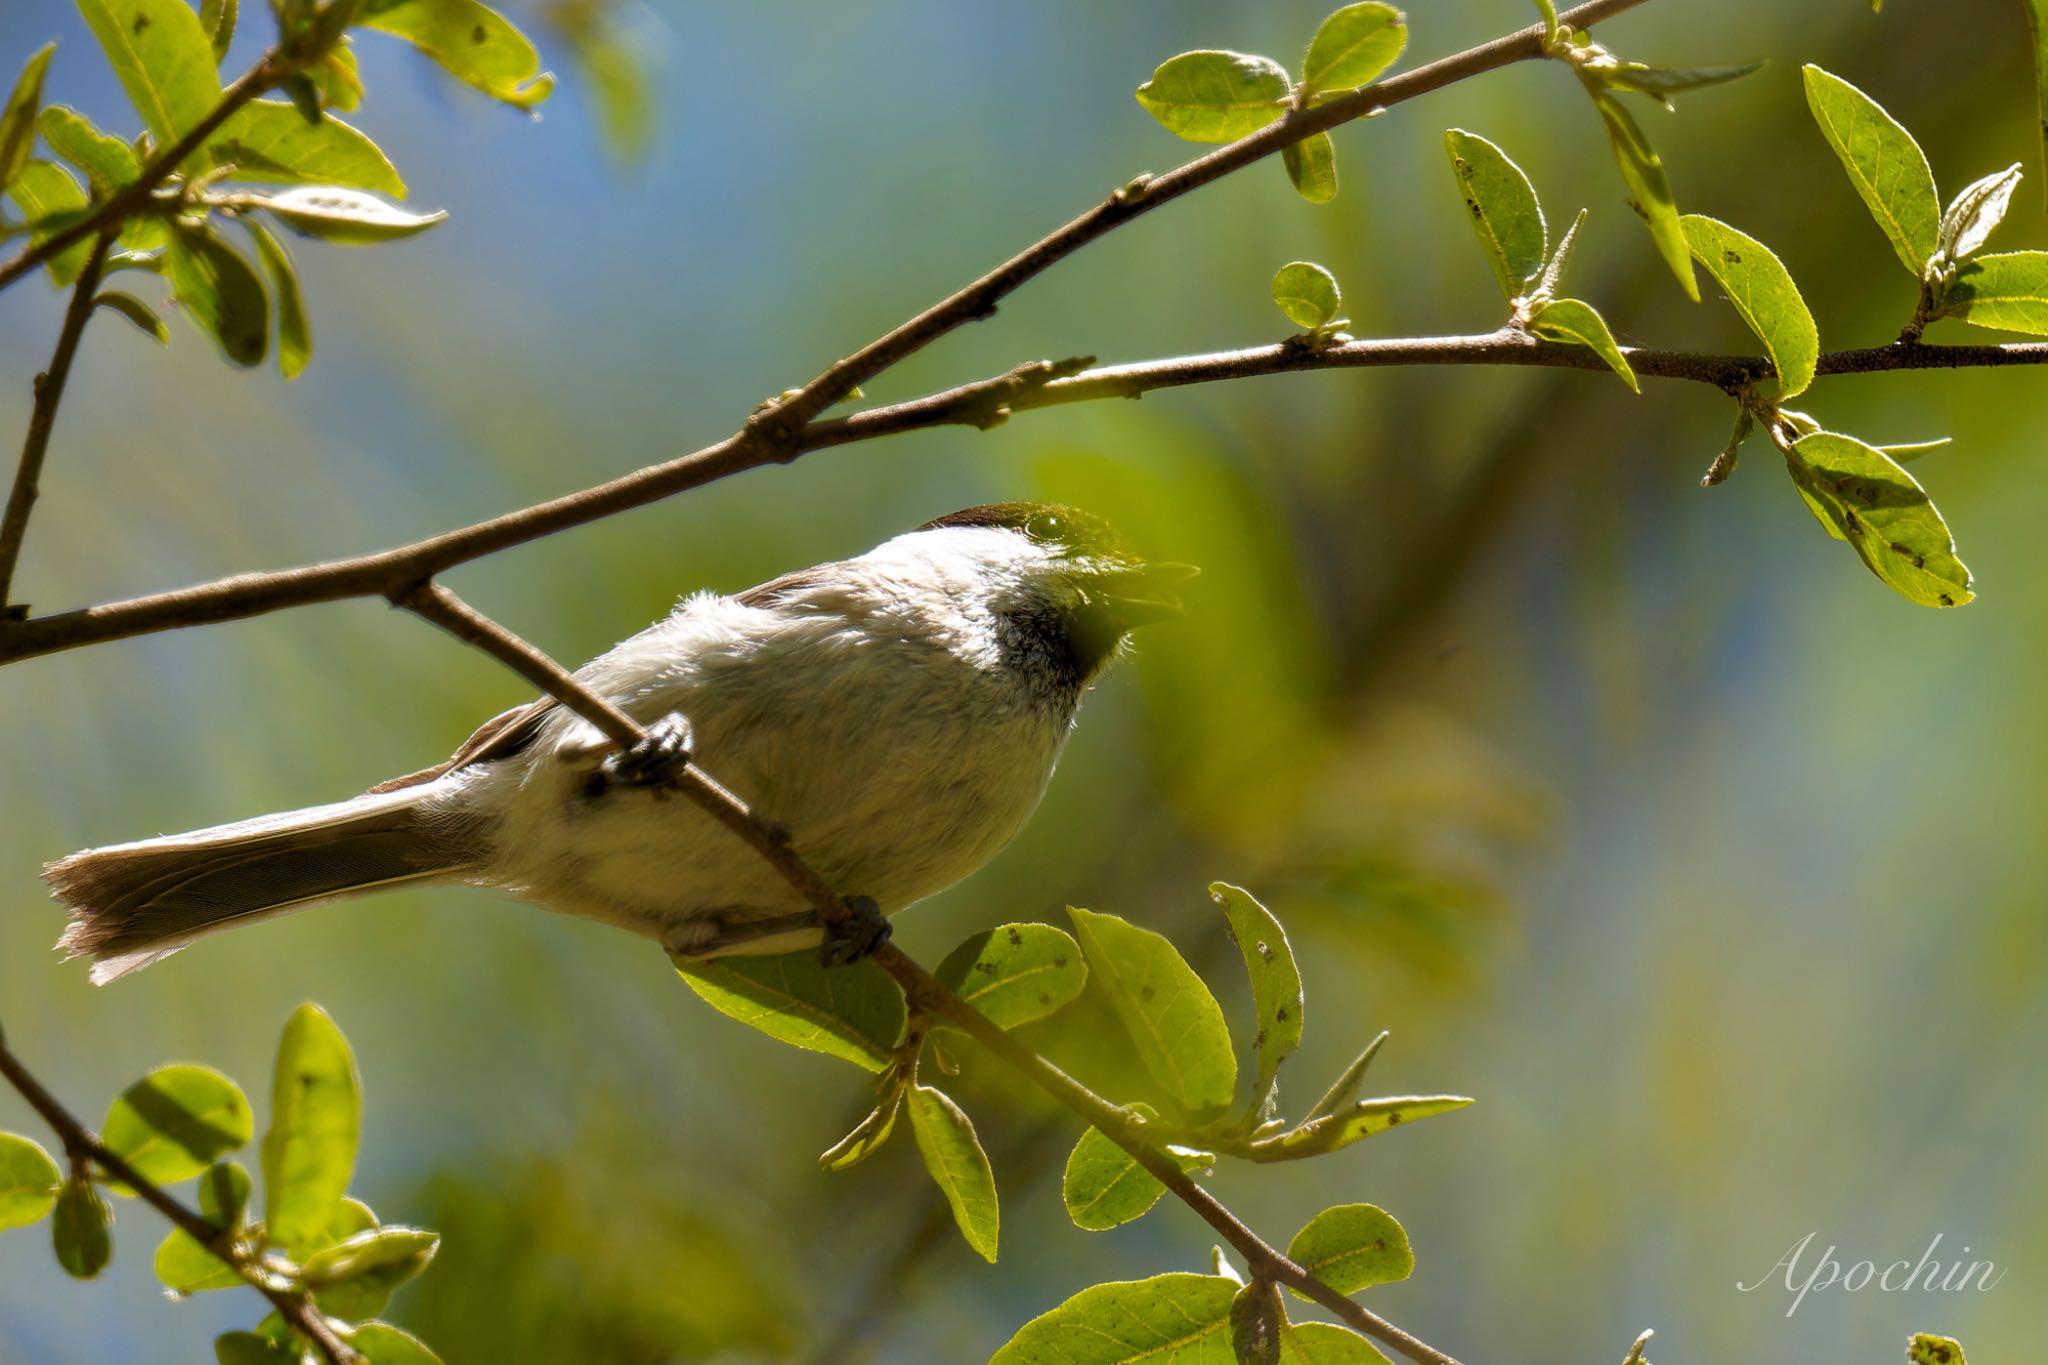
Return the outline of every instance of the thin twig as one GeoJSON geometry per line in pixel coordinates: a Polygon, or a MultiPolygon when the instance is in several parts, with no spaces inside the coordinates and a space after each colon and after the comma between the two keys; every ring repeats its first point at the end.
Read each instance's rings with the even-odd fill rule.
{"type": "Polygon", "coordinates": [[[112,238],[97,236],[76,280],[48,368],[33,380],[34,400],[24,444],[4,512],[0,514],[0,617],[9,614],[9,593],[31,511],[38,496],[41,471],[69,373],[84,330],[91,315],[112,238]]]}
{"type": "Polygon", "coordinates": [[[364,1358],[338,1336],[309,1294],[277,1288],[252,1276],[250,1259],[236,1248],[232,1230],[213,1224],[144,1177],[71,1114],[16,1057],[4,1039],[0,1037],[0,1073],[58,1135],[69,1156],[96,1164],[106,1175],[132,1189],[138,1197],[242,1275],[246,1281],[268,1299],[288,1324],[314,1345],[331,1365],[355,1365],[364,1358]]]}
{"type": "Polygon", "coordinates": [[[147,208],[155,189],[234,114],[251,101],[280,83],[287,73],[285,61],[277,49],[268,50],[253,67],[226,88],[219,103],[209,113],[144,167],[139,178],[105,200],[87,217],[29,246],[0,266],[0,291],[88,234],[106,235],[126,218],[147,208]]]}
{"type": "MultiPolygon", "coordinates": [[[[588,489],[394,549],[290,569],[237,575],[190,587],[15,622],[0,622],[0,664],[113,640],[239,619],[314,603],[397,594],[444,570],[564,529],[593,522],[759,466],[766,461],[741,435],[588,489]]],[[[1309,370],[1415,365],[1504,365],[1604,371],[1603,362],[1583,348],[1499,332],[1475,336],[1351,341],[1318,348],[1289,341],[1245,350],[1103,367],[1013,390],[1015,371],[933,395],[809,425],[786,456],[952,423],[986,425],[991,390],[1002,390],[1001,408],[1014,411],[1193,384],[1309,370]]],[[[1827,353],[1819,358],[1818,374],[1827,376],[1907,370],[2021,366],[2048,364],[2048,342],[1996,345],[1892,345],[1827,353]]],[[[1765,357],[1628,349],[1624,351],[1640,375],[1704,383],[1725,391],[1772,372],[1765,357]]]]}

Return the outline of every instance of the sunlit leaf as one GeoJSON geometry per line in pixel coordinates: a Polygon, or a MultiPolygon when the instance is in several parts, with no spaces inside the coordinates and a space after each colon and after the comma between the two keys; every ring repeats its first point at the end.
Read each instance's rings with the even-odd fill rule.
{"type": "Polygon", "coordinates": [[[1405,48],[1408,35],[1404,15],[1389,4],[1368,2],[1345,5],[1328,16],[1318,28],[1304,57],[1302,83],[1304,93],[1309,96],[1358,88],[1371,83],[1398,59],[1405,48]]]}
{"type": "Polygon", "coordinates": [[[1360,1089],[1372,1063],[1390,1036],[1390,1032],[1382,1029],[1332,1084],[1304,1117],[1303,1123],[1332,1116],[1349,1109],[1356,1103],[1360,1089]]]}
{"type": "Polygon", "coordinates": [[[26,1137],[12,1133],[0,1132],[0,1230],[30,1225],[49,1213],[57,1198],[62,1174],[55,1162],[40,1144],[26,1137]]]}
{"type": "MultiPolygon", "coordinates": [[[[199,1174],[218,1158],[247,1144],[253,1134],[253,1116],[244,1094],[234,1082],[213,1068],[177,1063],[157,1069],[125,1090],[112,1104],[102,1128],[102,1142],[114,1154],[126,1160],[140,1176],[156,1185],[175,1183],[199,1174]]],[[[109,1183],[119,1193],[133,1193],[122,1186],[109,1183]]]]}
{"type": "Polygon", "coordinates": [[[1943,215],[1939,232],[1939,251],[1951,260],[1961,260],[1979,251],[2006,214],[2022,174],[2022,167],[2017,163],[2003,171],[1985,176],[1967,187],[1953,199],[1943,215]]]}
{"type": "Polygon", "coordinates": [[[1579,233],[1588,213],[1581,208],[1551,254],[1538,283],[1538,292],[1548,295],[1555,294],[1570,263],[1579,233]]]}
{"type": "MultiPolygon", "coordinates": [[[[154,1260],[155,1274],[168,1289],[185,1294],[236,1287],[245,1283],[239,1273],[180,1228],[173,1228],[159,1247],[154,1260]]],[[[200,1215],[214,1225],[234,1229],[242,1226],[251,1190],[251,1179],[246,1169],[234,1162],[219,1162],[202,1175],[199,1182],[200,1215]]]]}
{"type": "Polygon", "coordinates": [[[1284,1326],[1281,1333],[1280,1365],[1391,1365],[1387,1357],[1365,1338],[1343,1327],[1327,1323],[1311,1322],[1284,1326]]]}
{"type": "Polygon", "coordinates": [[[1150,81],[1137,88],[1136,99],[1166,128],[1185,140],[1229,143],[1279,119],[1287,110],[1292,86],[1285,70],[1268,58],[1227,51],[1202,50],[1179,54],[1157,67],[1150,81]]]}
{"type": "Polygon", "coordinates": [[[1874,447],[1896,462],[1903,464],[1914,460],[1952,443],[1952,437],[1941,437],[1925,441],[1879,445],[1874,447]]]}
{"type": "Polygon", "coordinates": [[[253,219],[243,218],[243,223],[257,247],[259,261],[277,298],[277,326],[279,367],[285,379],[294,380],[309,363],[313,349],[313,340],[295,263],[274,234],[253,219]]]}
{"type": "Polygon", "coordinates": [[[1549,250],[1547,226],[1537,196],[1525,174],[1497,146],[1483,137],[1453,128],[1445,133],[1446,148],[1468,209],[1470,219],[1505,298],[1515,300],[1531,293],[1545,270],[1549,250]]]}
{"type": "Polygon", "coordinates": [[[893,1131],[906,1086],[899,1073],[891,1073],[899,1077],[894,1083],[886,1087],[880,1102],[855,1128],[818,1158],[820,1166],[826,1170],[837,1171],[848,1169],[866,1159],[887,1142],[893,1131]]]}
{"type": "MultiPolygon", "coordinates": [[[[1165,1192],[1165,1186],[1124,1149],[1097,1128],[1089,1127],[1083,1131],[1064,1168],[1061,1197],[1074,1224],[1085,1230],[1106,1230],[1134,1220],[1149,1210],[1165,1192]]],[[[1169,1146],[1166,1151],[1186,1170],[1202,1169],[1215,1163],[1214,1154],[1169,1146]]],[[[1153,1115],[1143,1106],[1132,1106],[1149,1119],[1153,1115]]]]}
{"type": "Polygon", "coordinates": [[[140,165],[129,143],[100,132],[89,121],[70,108],[59,105],[45,108],[37,117],[36,127],[51,150],[86,174],[95,194],[103,198],[140,177],[140,165]]]}
{"type": "Polygon", "coordinates": [[[903,1036],[907,1014],[902,991],[881,967],[868,960],[846,967],[824,968],[813,951],[768,956],[745,956],[698,962],[676,962],[676,969],[692,990],[718,1011],[790,1045],[838,1057],[879,1073],[903,1036]]]}
{"type": "Polygon", "coordinates": [[[1025,1324],[990,1360],[990,1365],[1177,1365],[1230,1365],[1229,1309],[1240,1287],[1222,1276],[1176,1273],[1138,1281],[1099,1284],[1078,1293],[1055,1308],[1025,1324]]]}
{"type": "Polygon", "coordinates": [[[364,1357],[365,1365],[442,1365],[441,1358],[416,1337],[389,1323],[369,1322],[354,1329],[349,1336],[350,1344],[364,1357]]]}
{"type": "MultiPolygon", "coordinates": [[[[86,217],[90,211],[87,193],[67,169],[53,163],[32,159],[22,166],[7,191],[32,227],[31,240],[37,245],[86,217]]],[[[58,286],[69,286],[77,279],[91,251],[90,241],[80,239],[45,262],[52,279],[58,286]]]]}
{"type": "Polygon", "coordinates": [[[1778,398],[1789,399],[1808,387],[1814,377],[1819,351],[1816,325],[1791,276],[1777,256],[1759,242],[1726,224],[1702,215],[1687,215],[1682,222],[1689,246],[1702,266],[1715,278],[1748,327],[1763,344],[1778,374],[1778,398]]]}
{"type": "Polygon", "coordinates": [[[1955,1339],[1924,1332],[1913,1334],[1909,1339],[1905,1356],[1911,1365],[1966,1365],[1963,1349],[1955,1339]]]}
{"type": "Polygon", "coordinates": [[[1327,1208],[1313,1217],[1290,1241],[1287,1257],[1340,1294],[1349,1295],[1371,1286],[1407,1279],[1414,1269],[1414,1256],[1404,1228],[1384,1210],[1369,1204],[1350,1204],[1327,1208]]]}
{"type": "Polygon", "coordinates": [[[1819,128],[1840,159],[1858,193],[1909,272],[1919,277],[1938,248],[1941,210],[1931,169],[1912,135],[1861,90],[1815,65],[1803,68],[1807,101],[1819,128]]]}
{"type": "Polygon", "coordinates": [[[1963,317],[1977,325],[2038,335],[2048,335],[2048,251],[2022,251],[1976,256],[1962,265],[1943,299],[1943,315],[1963,317]]]}
{"type": "Polygon", "coordinates": [[[1333,1114],[1305,1122],[1286,1133],[1254,1143],[1249,1154],[1257,1160],[1292,1159],[1334,1151],[1406,1123],[1462,1109],[1474,1103],[1468,1096],[1402,1096],[1363,1100],[1333,1114]]]}
{"type": "Polygon", "coordinates": [[[992,1264],[998,1258],[999,1206],[992,1170],[967,1115],[942,1091],[920,1084],[911,1087],[906,1098],[914,1138],[927,1170],[947,1200],[962,1235],[972,1249],[992,1264]]]}
{"type": "Polygon", "coordinates": [[[216,64],[225,59],[233,39],[238,19],[238,0],[201,0],[200,15],[202,30],[207,34],[216,64]]]}
{"type": "Polygon", "coordinates": [[[1170,1098],[1191,1118],[1228,1108],[1235,1088],[1236,1064],[1229,1033],[1219,1005],[1200,978],[1165,937],[1113,916],[1070,907],[1080,940],[1094,972],[1131,1037],[1141,1061],[1170,1098]]]}
{"type": "Polygon", "coordinates": [[[1084,988],[1088,971],[1079,947],[1068,934],[1051,925],[1025,923],[1005,925],[970,937],[944,959],[935,976],[1002,1029],[1010,1029],[1051,1014],[1076,998],[1084,988]]]}
{"type": "Polygon", "coordinates": [[[356,55],[350,39],[345,35],[307,74],[324,108],[346,112],[358,108],[365,92],[356,55]]]}
{"type": "Polygon", "coordinates": [[[1973,598],[1970,573],[1957,556],[1948,527],[1916,479],[1881,452],[1850,436],[1818,430],[1793,441],[1786,460],[1789,472],[1811,510],[1854,548],[1873,573],[1907,599],[1923,606],[1944,607],[1963,605],[1973,598]]]}
{"type": "Polygon", "coordinates": [[[501,101],[526,109],[546,99],[553,89],[553,77],[541,71],[539,53],[525,35],[504,16],[475,0],[366,0],[356,19],[359,25],[403,38],[458,79],[501,101]]]}
{"type": "Polygon", "coordinates": [[[1613,338],[1603,318],[1591,305],[1581,300],[1566,298],[1544,300],[1530,315],[1530,328],[1540,338],[1585,346],[1595,352],[1633,391],[1640,392],[1639,382],[1625,354],[1613,338]]]}
{"type": "Polygon", "coordinates": [[[1296,261],[1282,266],[1273,278],[1271,291],[1274,302],[1291,321],[1305,330],[1319,328],[1334,319],[1341,305],[1341,292],[1334,276],[1325,268],[1312,262],[1296,261]]]}
{"type": "Polygon", "coordinates": [[[1662,163],[1631,114],[1615,95],[1595,85],[1587,88],[1607,130],[1612,151],[1631,196],[1630,203],[1646,225],[1659,252],[1689,298],[1697,302],[1699,295],[1676,206],[1662,163]]]}
{"type": "Polygon", "coordinates": [[[422,1272],[438,1250],[440,1239],[438,1233],[416,1228],[389,1226],[359,1233],[337,1244],[307,1256],[302,1265],[304,1282],[312,1289],[323,1313],[348,1320],[362,1320],[382,1312],[396,1288],[422,1272]]]}
{"type": "Polygon", "coordinates": [[[211,45],[197,13],[183,0],[77,0],[77,5],[145,126],[160,146],[167,146],[200,122],[220,100],[221,90],[211,45]]]}
{"type": "Polygon", "coordinates": [[[360,1139],[362,1111],[361,1085],[353,1053],[337,1025],[325,1011],[310,1003],[300,1006],[288,1020],[281,1039],[274,1074],[270,1127],[262,1143],[266,1222],[271,1241],[299,1255],[331,1224],[348,1189],[360,1139]]]}
{"type": "Polygon", "coordinates": [[[34,140],[35,126],[45,74],[55,47],[55,42],[46,44],[31,56],[18,76],[4,105],[0,107],[0,190],[5,190],[29,159],[34,140]]]}
{"type": "Polygon", "coordinates": [[[251,265],[206,225],[179,224],[165,248],[165,266],[178,303],[199,329],[213,339],[229,362],[246,367],[260,364],[269,346],[269,302],[262,283],[251,265]]]}
{"type": "Polygon", "coordinates": [[[416,235],[446,220],[446,211],[421,214],[400,209],[376,197],[356,191],[323,186],[293,189],[256,197],[259,206],[302,235],[333,243],[352,245],[374,245],[416,235]]]}
{"type": "Polygon", "coordinates": [[[74,1278],[87,1279],[96,1277],[111,1262],[113,1251],[111,1232],[113,1217],[112,1209],[98,1189],[89,1179],[75,1177],[65,1181],[52,1212],[53,1251],[61,1267],[74,1278]]]}
{"type": "Polygon", "coordinates": [[[1338,186],[1334,143],[1327,133],[1316,132],[1298,142],[1286,144],[1282,149],[1282,160],[1285,171],[1294,187],[1309,203],[1328,203],[1336,197],[1338,186]]]}
{"type": "Polygon", "coordinates": [[[1260,1064],[1253,1094],[1255,1107],[1262,1112],[1269,1106],[1280,1066],[1300,1045],[1303,1031],[1303,988],[1298,966],[1284,929],[1276,917],[1245,890],[1220,881],[1209,885],[1210,896],[1222,909],[1232,937],[1238,947],[1250,979],[1257,1030],[1252,1041],[1260,1064]]]}
{"type": "Polygon", "coordinates": [[[258,99],[243,107],[206,140],[202,154],[214,166],[233,166],[230,179],[268,183],[309,184],[371,190],[403,199],[407,187],[383,152],[364,133],[330,115],[310,125],[290,103],[258,99]]]}

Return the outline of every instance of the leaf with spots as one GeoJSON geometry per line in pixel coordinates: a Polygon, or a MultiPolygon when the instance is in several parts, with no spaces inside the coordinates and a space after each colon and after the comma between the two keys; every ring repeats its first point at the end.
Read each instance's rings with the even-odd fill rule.
{"type": "Polygon", "coordinates": [[[1359,88],[1374,81],[1402,55],[1409,35],[1403,14],[1392,6],[1372,1],[1345,5],[1321,21],[1303,60],[1301,88],[1307,98],[1359,88]]]}
{"type": "Polygon", "coordinates": [[[46,1150],[32,1139],[13,1133],[0,1132],[0,1230],[26,1226],[38,1221],[50,1211],[58,1195],[62,1174],[46,1150]]]}
{"type": "Polygon", "coordinates": [[[1202,1365],[1231,1365],[1230,1312],[1240,1285],[1223,1276],[1175,1273],[1138,1281],[1099,1284],[1084,1290],[1024,1325],[990,1360],[989,1365],[1202,1365]]]}
{"type": "MultiPolygon", "coordinates": [[[[179,1182],[202,1173],[216,1159],[247,1144],[253,1134],[253,1118],[248,1101],[234,1081],[212,1068],[187,1063],[161,1067],[131,1086],[115,1099],[102,1126],[102,1141],[110,1151],[125,1159],[143,1178],[158,1186],[179,1182]]],[[[132,1194],[124,1185],[109,1182],[116,1193],[132,1194]]]]}
{"type": "Polygon", "coordinates": [[[1299,969],[1286,933],[1277,918],[1245,890],[1217,881],[1208,888],[1212,899],[1222,910],[1232,937],[1238,947],[1250,979],[1256,1022],[1254,1046],[1258,1059],[1258,1073],[1251,1097],[1255,1116],[1267,1117],[1276,1105],[1277,1074],[1282,1063],[1299,1047],[1303,1034],[1303,989],[1299,969]]]}
{"type": "Polygon", "coordinates": [[[1288,1132],[1253,1143],[1246,1153],[1252,1160],[1263,1161],[1298,1159],[1334,1151],[1415,1120],[1451,1112],[1472,1105],[1472,1098],[1446,1095],[1385,1097],[1358,1101],[1337,1112],[1307,1120],[1288,1132]]]}
{"type": "Polygon", "coordinates": [[[1911,475],[1882,452],[1854,438],[1834,432],[1818,431],[1802,436],[1785,448],[1788,470],[1810,510],[1832,533],[1849,542],[1873,573],[1908,600],[1924,606],[1950,607],[1973,600],[1971,574],[1958,557],[1947,525],[1923,489],[1911,475]]]}
{"type": "Polygon", "coordinates": [[[1976,325],[2036,335],[2048,335],[2048,251],[2016,251],[1975,257],[1962,265],[1943,300],[1942,315],[1962,317],[1976,325]]]}
{"type": "Polygon", "coordinates": [[[200,122],[220,100],[222,94],[210,41],[197,13],[183,0],[77,0],[78,8],[100,44],[112,68],[144,124],[159,145],[167,146],[200,122]]]}
{"type": "Polygon", "coordinates": [[[1963,1349],[1957,1340],[1931,1333],[1915,1333],[1908,1341],[1906,1356],[1911,1365],[1966,1365],[1963,1349]]]}
{"type": "Polygon", "coordinates": [[[1329,202],[1335,198],[1338,188],[1334,143],[1327,133],[1318,132],[1282,148],[1283,167],[1291,182],[1304,199],[1311,203],[1320,204],[1329,202]]]}
{"type": "Polygon", "coordinates": [[[1281,1334],[1287,1321],[1285,1309],[1276,1284],[1271,1280],[1257,1279],[1240,1289],[1232,1304],[1230,1317],[1232,1349],[1236,1365],[1282,1365],[1281,1334]]]}
{"type": "Polygon", "coordinates": [[[902,991],[882,968],[870,960],[843,967],[825,968],[809,950],[771,956],[741,956],[709,961],[676,962],[676,970],[695,993],[720,1012],[789,1045],[837,1057],[876,1073],[883,1070],[904,1034],[907,1012],[902,991]]]}
{"type": "Polygon", "coordinates": [[[991,1264],[998,1258],[999,1206],[992,1170],[969,1118],[950,1097],[938,1089],[920,1084],[910,1087],[906,1101],[915,1142],[929,1173],[949,1204],[958,1227],[969,1246],[991,1264]]]}
{"type": "Polygon", "coordinates": [[[1186,141],[1230,143],[1279,119],[1288,109],[1292,87],[1285,69],[1269,58],[1228,51],[1204,50],[1181,53],[1157,67],[1151,79],[1136,90],[1136,99],[1163,126],[1186,141]]]}
{"type": "Polygon", "coordinates": [[[1938,248],[1941,210],[1931,169],[1914,137],[1863,91],[1811,63],[1803,68],[1806,99],[1822,134],[1835,151],[1856,190],[1908,271],[1918,278],[1938,248]]]}
{"type": "Polygon", "coordinates": [[[0,111],[0,191],[4,191],[29,160],[33,146],[43,81],[56,44],[51,41],[29,57],[0,111]]]}
{"type": "Polygon", "coordinates": [[[1639,382],[1625,354],[1616,342],[1601,315],[1589,303],[1573,298],[1556,298],[1543,301],[1530,312],[1530,329],[1538,338],[1583,346],[1591,350],[1635,392],[1640,392],[1639,382]]]}
{"type": "Polygon", "coordinates": [[[501,101],[524,109],[544,101],[553,89],[554,77],[540,70],[540,56],[531,41],[504,16],[475,0],[366,0],[356,19],[361,26],[403,38],[458,79],[501,101]]]}
{"type": "Polygon", "coordinates": [[[1048,1016],[1079,996],[1087,980],[1087,968],[1079,946],[1067,933],[1051,925],[1024,923],[1006,925],[972,936],[947,955],[936,971],[937,978],[998,1026],[1007,1030],[1048,1016]]]}
{"type": "Polygon", "coordinates": [[[1549,252],[1547,226],[1535,191],[1523,171],[1490,140],[1457,128],[1445,132],[1445,146],[1468,209],[1468,215],[1505,298],[1512,301],[1530,294],[1544,274],[1549,252]]]}
{"type": "Polygon", "coordinates": [[[192,323],[214,340],[224,356],[232,363],[247,368],[261,363],[268,349],[269,303],[262,283],[252,266],[205,224],[178,223],[165,248],[165,265],[176,299],[192,323]]]}
{"type": "Polygon", "coordinates": [[[1371,1204],[1349,1204],[1327,1208],[1310,1220],[1290,1241],[1287,1257],[1340,1294],[1350,1295],[1369,1287],[1406,1279],[1414,1269],[1414,1256],[1404,1229],[1391,1215],[1371,1204]]]}
{"type": "Polygon", "coordinates": [[[1111,915],[1070,907],[1080,941],[1097,976],[1146,1068],[1187,1118],[1199,1120],[1229,1107],[1234,1092],[1237,1063],[1221,1008],[1200,978],[1165,937],[1111,915]]]}
{"type": "Polygon", "coordinates": [[[300,1006],[287,1021],[279,1046],[274,1073],[271,1123],[260,1148],[269,1241],[296,1256],[321,1241],[341,1212],[357,1155],[362,1119],[361,1085],[353,1053],[332,1017],[311,1003],[300,1006]]]}
{"type": "Polygon", "coordinates": [[[1756,240],[1722,222],[1704,215],[1687,215],[1681,220],[1690,251],[1717,281],[1740,316],[1765,347],[1778,374],[1778,399],[1788,399],[1805,390],[1814,378],[1819,351],[1816,325],[1788,271],[1776,255],[1756,240]]]}
{"type": "MultiPolygon", "coordinates": [[[[1134,1220],[1150,1210],[1165,1192],[1165,1186],[1130,1154],[1101,1131],[1091,1126],[1082,1133],[1065,1166],[1062,1183],[1062,1199],[1074,1224],[1084,1230],[1104,1231],[1134,1220]]],[[[1215,1154],[1169,1144],[1165,1149],[1187,1171],[1203,1169],[1214,1164],[1215,1154]]],[[[1157,1116],[1143,1104],[1130,1106],[1148,1121],[1157,1116]]]]}
{"type": "Polygon", "coordinates": [[[1689,298],[1698,302],[1699,293],[1674,198],[1661,160],[1626,107],[1615,94],[1590,81],[1586,87],[1607,130],[1615,160],[1629,191],[1631,207],[1645,223],[1659,253],[1689,298]]]}

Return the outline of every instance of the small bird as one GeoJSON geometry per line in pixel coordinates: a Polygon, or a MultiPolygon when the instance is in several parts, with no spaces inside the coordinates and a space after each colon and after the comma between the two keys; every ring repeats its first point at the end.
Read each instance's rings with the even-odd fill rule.
{"type": "Polygon", "coordinates": [[[102,985],[219,930],[400,883],[468,882],[646,935],[681,959],[792,951],[826,938],[807,902],[752,848],[664,786],[683,754],[741,797],[832,885],[856,897],[873,933],[892,914],[969,876],[1011,840],[1040,802],[1089,684],[1123,651],[1130,630],[1181,610],[1170,588],[1195,572],[1190,566],[1140,562],[1101,518],[1068,507],[1017,501],[971,508],[930,522],[856,558],[799,570],[730,597],[704,591],[576,672],[578,680],[650,729],[649,743],[625,755],[595,727],[550,697],[490,719],[443,764],[385,782],[350,800],[69,855],[43,874],[71,916],[58,947],[95,958],[90,978],[102,985]]]}

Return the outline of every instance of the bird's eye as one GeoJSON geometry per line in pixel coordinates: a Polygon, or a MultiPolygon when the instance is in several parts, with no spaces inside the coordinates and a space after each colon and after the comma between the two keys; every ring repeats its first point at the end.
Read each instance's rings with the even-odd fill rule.
{"type": "Polygon", "coordinates": [[[1065,530],[1064,522],[1056,513],[1042,512],[1033,515],[1027,520],[1024,529],[1027,536],[1035,542],[1044,543],[1054,542],[1063,538],[1065,530]]]}

